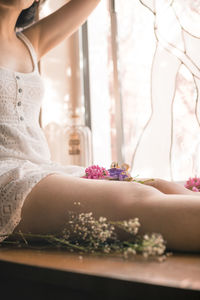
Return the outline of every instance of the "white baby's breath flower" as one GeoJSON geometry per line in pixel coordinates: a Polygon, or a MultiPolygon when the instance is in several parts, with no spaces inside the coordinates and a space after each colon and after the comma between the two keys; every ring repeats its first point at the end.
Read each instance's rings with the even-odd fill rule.
{"type": "Polygon", "coordinates": [[[99,216],[99,222],[101,223],[106,222],[107,218],[101,216],[100,218],[99,216]]]}
{"type": "Polygon", "coordinates": [[[144,240],[149,240],[149,237],[146,233],[144,236],[144,240]]]}
{"type": "Polygon", "coordinates": [[[128,247],[124,252],[124,257],[127,258],[130,256],[132,256],[136,255],[136,253],[135,249],[134,249],[130,247],[128,247]]]}
{"type": "Polygon", "coordinates": [[[136,235],[138,232],[140,226],[139,219],[137,218],[133,219],[131,219],[127,221],[126,220],[122,222],[122,227],[128,232],[134,235],[136,235]]]}
{"type": "MultiPolygon", "coordinates": [[[[69,225],[70,225],[70,229],[68,231],[68,238],[70,234],[70,231],[76,238],[80,245],[82,240],[87,243],[88,243],[88,246],[95,248],[93,249],[98,249],[102,243],[102,247],[106,246],[104,245],[103,245],[107,240],[113,236],[113,231],[114,233],[115,228],[114,226],[107,223],[107,218],[103,217],[100,217],[98,221],[97,219],[96,221],[91,212],[87,213],[80,213],[80,214],[76,216],[76,219],[70,220],[69,225]]],[[[65,237],[67,231],[65,229],[65,237]]],[[[105,251],[109,251],[107,247],[105,251]]]]}
{"type": "Polygon", "coordinates": [[[163,235],[153,233],[151,236],[150,236],[146,234],[144,235],[142,244],[143,250],[143,255],[144,257],[153,256],[158,256],[162,255],[165,251],[166,248],[164,240],[162,236],[163,235]]]}
{"type": "Polygon", "coordinates": [[[103,249],[103,252],[106,253],[110,253],[111,249],[109,245],[107,244],[106,244],[103,249]]]}
{"type": "Polygon", "coordinates": [[[136,235],[140,226],[139,219],[137,218],[122,221],[110,222],[105,217],[101,216],[97,219],[94,218],[92,212],[78,214],[71,212],[70,218],[67,224],[67,226],[63,231],[63,237],[71,243],[78,247],[83,245],[90,253],[94,253],[96,251],[101,251],[105,253],[110,253],[112,249],[118,251],[123,254],[125,258],[136,255],[137,252],[142,254],[145,258],[152,257],[159,257],[159,261],[163,261],[165,257],[164,254],[166,248],[164,238],[159,234],[152,234],[150,235],[146,234],[142,237],[136,238],[135,240],[129,241],[130,247],[126,248],[117,238],[115,231],[115,224],[131,234],[136,235]],[[114,241],[116,242],[113,248],[111,246],[114,241]]]}

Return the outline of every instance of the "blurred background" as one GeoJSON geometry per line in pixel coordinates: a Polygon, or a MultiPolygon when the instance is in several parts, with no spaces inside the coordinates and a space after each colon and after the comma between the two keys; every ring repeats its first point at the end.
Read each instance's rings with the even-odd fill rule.
{"type": "MultiPolygon", "coordinates": [[[[158,177],[170,180],[184,180],[191,176],[200,175],[200,132],[199,109],[200,67],[200,0],[142,0],[127,1],[121,0],[102,0],[83,26],[76,33],[46,55],[41,61],[40,68],[46,88],[46,92],[43,102],[41,124],[47,138],[53,160],[63,164],[76,164],[85,166],[96,164],[109,168],[112,161],[125,162],[130,165],[132,176],[147,177],[158,177]]],[[[40,12],[41,18],[55,10],[67,1],[61,0],[48,0],[40,12]]]]}

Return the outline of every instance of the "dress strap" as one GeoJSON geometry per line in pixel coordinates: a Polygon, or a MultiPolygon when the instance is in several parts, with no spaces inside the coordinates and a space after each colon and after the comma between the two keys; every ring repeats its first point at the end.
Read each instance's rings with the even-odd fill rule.
{"type": "Polygon", "coordinates": [[[18,32],[17,35],[24,43],[27,47],[31,55],[32,60],[34,65],[34,71],[38,70],[37,56],[34,48],[32,44],[28,38],[21,32],[18,32]]]}

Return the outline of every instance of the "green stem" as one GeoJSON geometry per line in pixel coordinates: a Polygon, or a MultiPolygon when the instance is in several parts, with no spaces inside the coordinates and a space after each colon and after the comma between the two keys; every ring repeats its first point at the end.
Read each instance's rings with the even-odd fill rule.
{"type": "MultiPolygon", "coordinates": [[[[75,245],[65,240],[52,235],[44,235],[38,234],[24,233],[20,232],[18,233],[10,234],[9,237],[16,237],[20,236],[24,241],[27,246],[28,242],[24,239],[29,237],[34,238],[38,238],[42,240],[45,240],[49,242],[58,242],[65,245],[75,249],[78,250],[85,251],[85,248],[77,245],[75,245]]],[[[0,237],[8,237],[8,235],[0,235],[0,237]]]]}

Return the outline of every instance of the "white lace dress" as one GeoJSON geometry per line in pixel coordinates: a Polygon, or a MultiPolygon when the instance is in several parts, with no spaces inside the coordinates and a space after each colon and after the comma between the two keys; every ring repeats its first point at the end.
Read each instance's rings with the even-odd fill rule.
{"type": "Polygon", "coordinates": [[[29,73],[22,73],[0,67],[0,242],[4,239],[3,235],[12,233],[20,221],[21,217],[21,210],[25,199],[32,189],[41,179],[50,174],[62,174],[79,177],[84,174],[84,168],[77,166],[63,166],[51,160],[49,148],[43,131],[39,125],[39,116],[42,98],[44,91],[42,80],[38,72],[36,54],[33,47],[27,37],[22,33],[17,33],[18,38],[27,46],[31,55],[34,66],[33,72],[29,73]]]}

